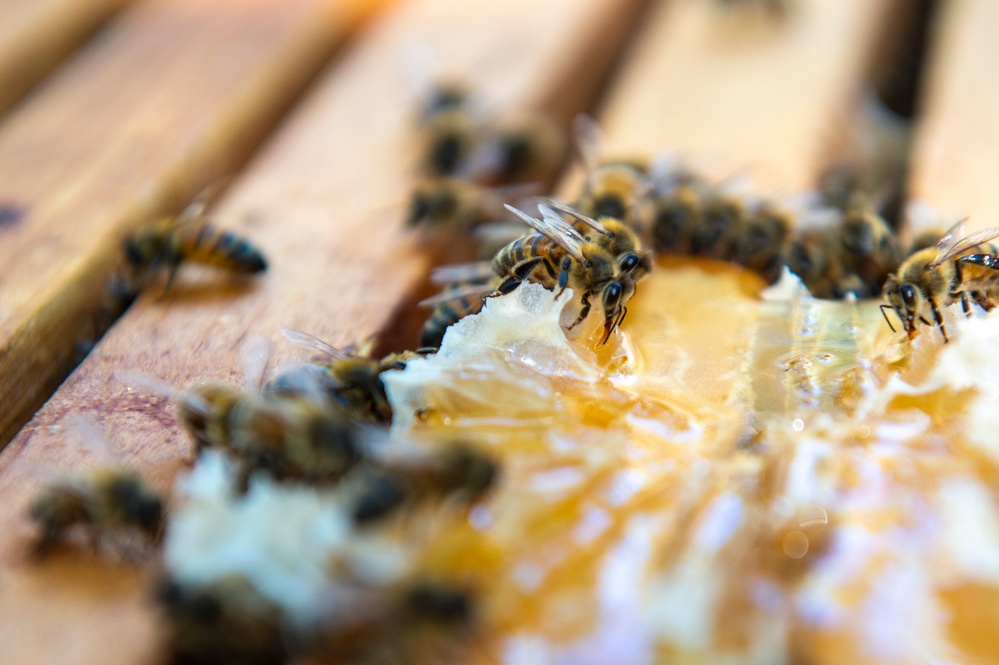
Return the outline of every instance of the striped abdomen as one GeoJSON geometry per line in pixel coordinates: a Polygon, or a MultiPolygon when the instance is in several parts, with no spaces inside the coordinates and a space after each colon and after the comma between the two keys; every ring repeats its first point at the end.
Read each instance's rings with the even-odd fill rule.
{"type": "MultiPolygon", "coordinates": [[[[436,305],[421,330],[420,347],[426,347],[439,348],[447,328],[468,315],[477,313],[482,309],[484,300],[483,295],[476,294],[474,295],[457,295],[454,299],[441,302],[436,305]]],[[[445,290],[445,292],[452,290],[457,292],[463,289],[462,285],[454,285],[445,290]]]]}
{"type": "Polygon", "coordinates": [[[208,223],[179,226],[175,231],[171,244],[171,248],[176,260],[186,260],[238,272],[253,273],[264,271],[267,265],[262,253],[242,237],[229,231],[216,229],[208,223]]]}
{"type": "Polygon", "coordinates": [[[499,277],[506,278],[515,273],[518,266],[529,260],[540,258],[541,260],[522,281],[529,281],[540,284],[549,289],[554,289],[557,285],[560,266],[566,252],[547,237],[539,233],[533,233],[522,237],[510,243],[498,252],[492,262],[492,269],[499,277]]]}

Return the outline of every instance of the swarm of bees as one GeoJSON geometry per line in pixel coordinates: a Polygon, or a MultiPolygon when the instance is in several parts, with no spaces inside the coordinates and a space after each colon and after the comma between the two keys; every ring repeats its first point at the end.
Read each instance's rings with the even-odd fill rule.
{"type": "MultiPolygon", "coordinates": [[[[885,297],[884,311],[893,310],[911,340],[919,325],[936,326],[948,341],[942,309],[959,302],[967,315],[973,304],[990,311],[996,304],[999,228],[965,236],[959,224],[941,237],[918,236],[904,252],[896,233],[863,191],[823,191],[831,222],[811,226],[775,202],[739,196],[691,170],[650,160],[602,160],[598,127],[586,117],[577,121],[576,137],[587,177],[569,206],[548,197],[537,201],[537,217],[507,203],[501,184],[548,176],[562,157],[561,135],[550,121],[532,115],[505,123],[485,117],[465,87],[446,83],[427,96],[420,117],[420,181],[413,193],[408,223],[431,229],[466,231],[498,220],[506,211],[528,226],[485,261],[439,267],[432,277],[444,290],[424,303],[434,308],[423,328],[418,349],[376,357],[370,344],[357,351],[343,351],[301,331],[282,331],[291,343],[321,355],[320,359],[287,368],[262,387],[243,388],[220,382],[201,383],[177,395],[176,418],[193,440],[195,452],[222,451],[237,471],[236,492],[246,492],[257,476],[276,482],[340,491],[353,527],[359,531],[410,518],[428,505],[469,507],[486,499],[500,476],[498,464],[473,441],[443,441],[417,453],[399,454],[376,443],[371,431],[385,431],[394,416],[382,377],[438,350],[448,326],[481,309],[486,299],[509,294],[527,281],[559,294],[571,288],[580,310],[567,328],[574,329],[596,309],[602,321],[602,345],[625,323],[629,302],[659,254],[683,254],[736,263],[774,282],[785,267],[796,273],[815,297],[885,297]]],[[[174,655],[183,662],[280,663],[297,654],[287,640],[283,613],[245,578],[235,576],[200,585],[168,577],[157,596],[167,616],[174,655]]],[[[167,525],[166,502],[135,473],[109,468],[50,486],[30,505],[29,516],[38,529],[32,551],[42,557],[81,530],[95,545],[116,534],[140,542],[144,551],[157,546],[167,525]]],[[[475,615],[475,596],[465,588],[416,580],[402,588],[376,589],[366,596],[378,610],[358,617],[337,616],[311,645],[322,644],[320,652],[346,658],[433,625],[457,635],[466,633],[475,615]]],[[[174,218],[157,221],[125,241],[124,254],[134,287],[143,287],[158,270],[166,270],[168,288],[182,263],[195,262],[241,273],[261,273],[268,265],[261,252],[241,237],[208,224],[204,204],[196,203],[174,218]]]]}

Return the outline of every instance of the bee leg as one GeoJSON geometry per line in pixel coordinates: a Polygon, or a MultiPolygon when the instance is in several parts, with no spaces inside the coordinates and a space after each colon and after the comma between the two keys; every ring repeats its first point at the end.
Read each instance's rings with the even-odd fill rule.
{"type": "Polygon", "coordinates": [[[941,314],[936,302],[931,299],[929,301],[934,317],[936,325],[938,326],[946,344],[950,341],[947,335],[941,314]]]}
{"type": "Polygon", "coordinates": [[[966,317],[970,317],[972,313],[968,295],[967,291],[960,294],[962,306],[962,309],[966,317]]]}
{"type": "Polygon", "coordinates": [[[589,292],[582,295],[582,302],[583,306],[577,318],[568,328],[570,330],[572,329],[587,317],[591,307],[589,300],[589,292]]]}
{"type": "Polygon", "coordinates": [[[995,303],[990,300],[982,291],[976,291],[971,295],[976,304],[980,306],[984,311],[988,312],[995,308],[995,303]]]}
{"type": "Polygon", "coordinates": [[[562,295],[567,286],[569,274],[569,270],[571,266],[571,258],[567,256],[564,259],[561,265],[561,270],[559,274],[558,283],[560,289],[556,295],[556,299],[562,295]]]}
{"type": "Polygon", "coordinates": [[[486,297],[494,297],[512,292],[526,279],[537,265],[542,261],[542,257],[537,257],[522,262],[514,267],[511,275],[504,280],[493,292],[486,297]]]}

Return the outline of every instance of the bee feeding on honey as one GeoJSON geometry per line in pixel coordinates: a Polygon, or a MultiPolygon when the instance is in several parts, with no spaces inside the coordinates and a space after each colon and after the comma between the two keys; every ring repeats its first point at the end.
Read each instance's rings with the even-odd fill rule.
{"type": "Polygon", "coordinates": [[[908,257],[895,274],[890,275],[884,286],[883,294],[888,303],[882,306],[882,311],[893,310],[901,321],[903,329],[911,340],[919,324],[938,327],[945,343],[949,341],[944,322],[944,311],[948,306],[959,302],[965,315],[970,316],[972,302],[987,312],[995,308],[999,282],[999,249],[989,242],[999,236],[999,228],[993,227],[964,237],[965,224],[963,220],[953,227],[932,247],[920,250],[908,257]]]}

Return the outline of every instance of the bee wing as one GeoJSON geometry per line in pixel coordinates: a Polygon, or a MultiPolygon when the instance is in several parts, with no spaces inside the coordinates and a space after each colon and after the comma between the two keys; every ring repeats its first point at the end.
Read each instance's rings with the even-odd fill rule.
{"type": "Polygon", "coordinates": [[[962,239],[947,250],[939,259],[928,266],[928,268],[933,268],[971,249],[988,242],[993,239],[999,237],[999,227],[993,227],[972,234],[962,239]]]}
{"type": "Polygon", "coordinates": [[[345,359],[351,357],[348,353],[331,345],[324,341],[319,339],[312,335],[299,330],[283,328],[280,332],[283,337],[289,342],[297,347],[309,350],[317,351],[334,359],[345,359]]]}
{"type": "Polygon", "coordinates": [[[601,147],[603,142],[602,131],[596,120],[588,114],[582,113],[575,116],[573,123],[573,128],[576,146],[584,166],[588,174],[593,172],[599,166],[601,147]]]}
{"type": "Polygon", "coordinates": [[[936,245],[937,248],[942,250],[955,244],[961,238],[965,236],[965,231],[967,219],[966,217],[953,225],[941,236],[936,245]]]}
{"type": "Polygon", "coordinates": [[[457,288],[447,289],[418,303],[422,307],[433,307],[441,303],[448,302],[471,296],[483,296],[487,295],[495,290],[494,284],[486,283],[480,283],[478,284],[470,284],[457,288]]]}
{"type": "Polygon", "coordinates": [[[267,365],[270,354],[270,344],[266,338],[260,335],[253,335],[241,347],[239,354],[244,373],[244,381],[246,386],[255,389],[261,388],[262,381],[267,365]]]}
{"type": "Polygon", "coordinates": [[[114,370],[114,377],[124,384],[130,389],[133,385],[155,394],[174,399],[180,395],[181,391],[166,383],[144,375],[126,370],[114,370]]]}
{"type": "Polygon", "coordinates": [[[574,259],[580,261],[585,261],[581,251],[581,246],[584,241],[583,237],[555,210],[542,203],[538,206],[543,215],[541,220],[534,218],[506,203],[505,207],[523,220],[538,232],[547,237],[561,247],[574,259]]]}
{"type": "Polygon", "coordinates": [[[436,284],[448,284],[468,282],[480,282],[484,280],[491,279],[494,275],[489,261],[476,261],[466,263],[438,266],[431,271],[430,282],[436,284]]]}
{"type": "Polygon", "coordinates": [[[609,237],[612,235],[600,222],[583,214],[571,207],[551,199],[545,199],[542,200],[545,205],[553,209],[559,213],[571,216],[602,235],[609,237]]]}

